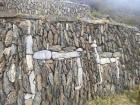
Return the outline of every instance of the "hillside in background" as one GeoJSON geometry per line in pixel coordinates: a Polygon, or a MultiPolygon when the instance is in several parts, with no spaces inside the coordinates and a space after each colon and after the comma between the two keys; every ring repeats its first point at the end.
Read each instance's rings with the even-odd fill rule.
{"type": "Polygon", "coordinates": [[[125,23],[127,24],[134,25],[140,28],[140,9],[139,4],[140,6],[140,1],[138,0],[75,0],[77,1],[73,0],[72,1],[80,3],[88,4],[92,9],[92,13],[94,16],[101,17],[105,17],[107,15],[113,19],[119,22],[125,23]]]}

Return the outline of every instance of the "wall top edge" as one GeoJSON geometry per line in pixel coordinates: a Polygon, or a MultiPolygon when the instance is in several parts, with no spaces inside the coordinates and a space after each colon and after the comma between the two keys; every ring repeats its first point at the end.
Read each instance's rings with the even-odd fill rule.
{"type": "Polygon", "coordinates": [[[27,20],[25,19],[30,20],[41,20],[51,22],[69,22],[67,23],[72,22],[78,22],[86,24],[103,25],[108,24],[113,25],[120,26],[128,28],[133,29],[136,31],[140,31],[139,30],[137,27],[128,25],[123,23],[119,23],[114,21],[111,21],[105,18],[101,19],[97,19],[96,17],[96,19],[84,18],[79,18],[63,17],[49,17],[45,16],[31,15],[26,14],[10,13],[2,13],[0,10],[0,19],[14,19],[14,20],[16,19],[27,20]]]}

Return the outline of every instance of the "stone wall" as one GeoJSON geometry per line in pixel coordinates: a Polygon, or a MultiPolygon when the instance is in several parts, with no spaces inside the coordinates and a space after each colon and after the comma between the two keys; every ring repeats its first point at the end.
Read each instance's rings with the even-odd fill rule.
{"type": "Polygon", "coordinates": [[[82,4],[79,4],[67,1],[45,0],[4,0],[3,6],[0,6],[0,12],[3,11],[11,11],[11,9],[13,13],[13,10],[15,14],[22,14],[35,15],[39,15],[51,17],[65,17],[69,18],[69,17],[73,18],[88,17],[89,19],[90,15],[90,7],[86,5],[82,4]]]}
{"type": "Polygon", "coordinates": [[[31,20],[20,18],[1,18],[0,21],[0,105],[83,105],[86,101],[94,98],[98,96],[105,96],[121,92],[125,89],[131,88],[140,82],[140,78],[140,53],[139,32],[136,28],[110,23],[101,23],[78,21],[52,21],[29,19],[31,20]]]}

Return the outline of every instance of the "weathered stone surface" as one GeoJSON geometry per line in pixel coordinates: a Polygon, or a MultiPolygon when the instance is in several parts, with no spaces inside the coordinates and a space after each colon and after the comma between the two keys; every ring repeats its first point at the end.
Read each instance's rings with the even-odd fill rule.
{"type": "MultiPolygon", "coordinates": [[[[86,5],[82,5],[68,1],[54,1],[56,2],[43,0],[39,2],[35,1],[37,0],[30,1],[26,0],[22,0],[13,2],[11,2],[8,0],[6,2],[7,5],[5,6],[4,7],[5,10],[9,10],[13,9],[17,11],[16,12],[15,11],[14,16],[16,15],[15,13],[21,13],[25,14],[34,15],[41,15],[45,16],[44,15],[53,19],[58,19],[58,17],[62,17],[62,20],[70,20],[71,18],[82,17],[89,17],[90,15],[90,8],[86,5]],[[23,5],[19,5],[19,1],[21,4],[23,5]],[[28,4],[28,8],[27,6],[28,4]],[[40,6],[41,4],[41,8],[40,6]]],[[[10,15],[12,15],[14,14],[12,14],[9,11],[10,15]]],[[[6,16],[8,15],[9,17],[8,13],[6,16]]],[[[27,24],[26,21],[25,24],[27,24]]],[[[29,17],[31,17],[30,15],[29,17]]],[[[35,18],[37,18],[36,16],[35,18]]]]}
{"type": "Polygon", "coordinates": [[[79,57],[79,55],[80,57],[79,52],[75,51],[73,52],[68,52],[64,53],[52,52],[52,58],[55,59],[60,59],[63,58],[61,59],[66,58],[70,58],[79,57]]]}
{"type": "Polygon", "coordinates": [[[58,33],[55,33],[54,36],[54,44],[56,45],[58,42],[58,35],[59,37],[58,33]]]}
{"type": "Polygon", "coordinates": [[[32,48],[33,46],[33,40],[31,35],[27,36],[25,40],[26,40],[26,54],[33,54],[32,48]]]}
{"type": "Polygon", "coordinates": [[[9,93],[7,99],[6,100],[6,104],[9,104],[7,105],[12,104],[16,104],[17,98],[17,92],[15,91],[13,91],[9,93]]]}
{"type": "Polygon", "coordinates": [[[1,51],[0,49],[0,54],[3,52],[4,46],[2,41],[0,41],[0,47],[1,51]]]}
{"type": "Polygon", "coordinates": [[[42,77],[39,73],[36,77],[37,83],[37,87],[38,91],[41,91],[42,89],[42,77]]]}
{"type": "Polygon", "coordinates": [[[41,105],[42,97],[41,96],[41,92],[37,92],[33,101],[33,105],[41,105]]]}
{"type": "Polygon", "coordinates": [[[113,52],[113,57],[121,57],[121,53],[119,52],[115,52],[114,54],[113,52]]]}
{"type": "Polygon", "coordinates": [[[53,35],[52,31],[49,31],[48,36],[48,40],[51,46],[53,43],[53,35]]]}
{"type": "Polygon", "coordinates": [[[110,52],[104,52],[100,54],[100,57],[107,58],[111,58],[113,54],[110,52]]]}
{"type": "Polygon", "coordinates": [[[68,51],[69,52],[77,50],[76,49],[76,47],[67,47],[62,49],[65,51],[68,51]]]}
{"type": "Polygon", "coordinates": [[[9,79],[9,81],[14,82],[15,82],[16,76],[16,65],[15,64],[11,64],[10,70],[7,72],[7,75],[9,79]]]}
{"type": "Polygon", "coordinates": [[[6,72],[4,72],[3,83],[3,87],[4,91],[6,94],[7,96],[14,88],[10,82],[9,82],[6,72]]]}
{"type": "Polygon", "coordinates": [[[36,86],[36,81],[34,81],[35,79],[35,75],[34,71],[32,71],[29,76],[30,85],[31,91],[31,93],[35,95],[36,91],[35,90],[36,88],[35,84],[36,86]]]}
{"type": "Polygon", "coordinates": [[[59,45],[54,45],[56,46],[49,46],[49,50],[52,51],[56,52],[54,51],[58,52],[56,51],[61,51],[62,49],[63,48],[59,45]]]}
{"type": "Polygon", "coordinates": [[[26,59],[27,67],[28,71],[34,70],[33,69],[33,59],[32,55],[26,55],[26,59]]]}
{"type": "Polygon", "coordinates": [[[26,100],[34,98],[34,95],[32,94],[27,94],[29,93],[25,94],[24,99],[26,100]]]}
{"type": "Polygon", "coordinates": [[[5,70],[4,66],[5,68],[6,62],[4,58],[3,54],[0,54],[0,73],[1,73],[5,70]]]}
{"type": "Polygon", "coordinates": [[[5,46],[8,46],[12,44],[13,33],[14,32],[10,30],[10,31],[7,32],[5,40],[5,46]]]}
{"type": "Polygon", "coordinates": [[[33,105],[33,99],[27,99],[29,100],[25,100],[25,105],[33,105]]]}
{"type": "Polygon", "coordinates": [[[51,59],[52,55],[52,52],[47,50],[43,50],[41,51],[35,52],[33,56],[34,59],[51,59]]]}
{"type": "Polygon", "coordinates": [[[0,96],[1,98],[0,105],[3,105],[5,102],[6,97],[3,92],[2,94],[1,92],[0,96]]]}
{"type": "Polygon", "coordinates": [[[28,30],[31,26],[31,22],[28,20],[24,20],[26,21],[20,21],[20,24],[17,26],[21,28],[25,35],[26,34],[27,35],[29,33],[30,35],[30,32],[28,32],[30,30],[28,30]]]}
{"type": "Polygon", "coordinates": [[[11,55],[13,55],[17,54],[17,46],[14,44],[12,44],[11,49],[11,55]]]}
{"type": "Polygon", "coordinates": [[[17,104],[19,105],[23,105],[24,101],[23,103],[24,97],[24,95],[22,91],[20,89],[17,94],[19,94],[16,96],[18,96],[17,100],[17,104]]]}
{"type": "Polygon", "coordinates": [[[22,80],[23,87],[25,92],[30,93],[31,93],[30,83],[29,78],[27,74],[22,74],[22,76],[23,82],[22,80]]]}
{"type": "Polygon", "coordinates": [[[5,48],[3,52],[3,54],[4,54],[6,58],[10,58],[9,57],[11,53],[11,47],[7,47],[9,48],[5,48]]]}
{"type": "MultiPolygon", "coordinates": [[[[93,20],[86,20],[86,18],[73,21],[57,20],[52,21],[43,17],[39,18],[31,16],[27,16],[15,18],[10,18],[0,19],[0,64],[0,95],[1,99],[0,104],[4,105],[6,101],[10,104],[17,105],[15,104],[21,105],[25,104],[26,105],[84,105],[86,101],[93,98],[97,96],[106,96],[117,93],[122,92],[126,87],[131,88],[137,83],[139,83],[140,78],[139,73],[140,60],[139,49],[139,44],[136,40],[138,37],[137,32],[134,27],[129,27],[117,24],[111,23],[101,19],[93,20]],[[10,31],[13,31],[13,35],[11,40],[10,38],[12,37],[6,34],[10,31]]],[[[38,11],[34,8],[33,15],[35,12],[44,12],[42,11],[38,11]]],[[[63,9],[63,14],[66,14],[67,9],[63,9]]],[[[72,16],[78,12],[72,9],[73,13],[72,16]]],[[[56,6],[51,6],[50,9],[57,8],[56,6]]],[[[34,3],[41,5],[38,1],[34,3]]],[[[22,9],[22,13],[27,11],[22,9]]],[[[23,1],[28,4],[26,0],[23,1]]],[[[69,12],[71,13],[71,9],[69,12]]]]}

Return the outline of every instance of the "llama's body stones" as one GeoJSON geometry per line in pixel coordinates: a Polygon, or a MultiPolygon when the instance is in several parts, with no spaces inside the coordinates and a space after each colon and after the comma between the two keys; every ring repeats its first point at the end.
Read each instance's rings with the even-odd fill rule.
{"type": "Polygon", "coordinates": [[[33,56],[34,59],[43,59],[41,60],[47,59],[51,59],[52,55],[52,52],[47,50],[43,50],[41,51],[35,52],[33,56]]]}
{"type": "Polygon", "coordinates": [[[66,52],[60,53],[56,52],[52,52],[52,57],[53,59],[57,59],[66,58],[64,59],[70,58],[79,57],[79,55],[80,57],[79,52],[75,52],[77,51],[73,52],[66,52]]]}
{"type": "Polygon", "coordinates": [[[80,53],[76,51],[72,52],[52,52],[48,50],[43,50],[41,51],[35,52],[33,56],[34,59],[43,59],[41,60],[46,59],[52,59],[50,58],[55,59],[63,59],[66,58],[64,59],[71,58],[75,58],[80,56],[80,53]]]}

